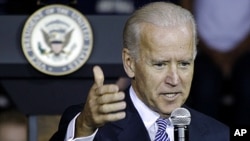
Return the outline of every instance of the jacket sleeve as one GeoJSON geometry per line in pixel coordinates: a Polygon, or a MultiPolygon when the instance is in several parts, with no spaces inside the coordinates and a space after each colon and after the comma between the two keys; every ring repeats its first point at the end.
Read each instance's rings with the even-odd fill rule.
{"type": "Polygon", "coordinates": [[[74,105],[67,108],[62,115],[61,119],[59,123],[58,129],[50,139],[50,141],[64,141],[65,136],[66,134],[67,128],[71,120],[80,112],[81,112],[82,108],[83,108],[83,104],[78,104],[80,105],[74,105]]]}

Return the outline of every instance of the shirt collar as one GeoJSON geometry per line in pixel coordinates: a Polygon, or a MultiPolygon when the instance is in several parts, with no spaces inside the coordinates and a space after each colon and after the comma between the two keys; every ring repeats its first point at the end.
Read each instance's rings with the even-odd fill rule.
{"type": "Polygon", "coordinates": [[[129,90],[130,96],[132,101],[140,116],[147,130],[152,126],[153,126],[156,121],[160,116],[159,114],[153,111],[139,99],[131,85],[129,90]]]}

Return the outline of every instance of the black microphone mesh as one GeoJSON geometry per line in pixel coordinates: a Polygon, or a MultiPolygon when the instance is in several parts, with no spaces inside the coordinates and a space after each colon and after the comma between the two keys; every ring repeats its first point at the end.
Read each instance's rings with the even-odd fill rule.
{"type": "Polygon", "coordinates": [[[191,115],[189,111],[185,108],[178,108],[174,110],[171,114],[170,119],[173,125],[182,126],[189,125],[191,121],[191,115]]]}

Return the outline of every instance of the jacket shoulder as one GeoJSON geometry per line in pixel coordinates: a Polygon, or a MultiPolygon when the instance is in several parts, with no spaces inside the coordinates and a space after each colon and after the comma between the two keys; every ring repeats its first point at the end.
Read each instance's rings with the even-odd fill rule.
{"type": "Polygon", "coordinates": [[[208,140],[219,141],[223,140],[224,141],[229,141],[230,134],[229,127],[223,123],[209,116],[195,110],[190,108],[188,108],[191,114],[191,122],[189,128],[191,138],[192,136],[199,137],[204,140],[206,139],[208,140]]]}

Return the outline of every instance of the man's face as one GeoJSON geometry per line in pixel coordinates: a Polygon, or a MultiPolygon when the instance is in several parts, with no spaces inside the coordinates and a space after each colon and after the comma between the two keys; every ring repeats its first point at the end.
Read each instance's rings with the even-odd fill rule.
{"type": "Polygon", "coordinates": [[[139,55],[137,61],[133,60],[131,64],[132,64],[132,76],[130,72],[130,76],[134,77],[134,80],[132,80],[132,85],[138,97],[148,106],[153,110],[157,112],[162,116],[167,117],[170,115],[173,110],[181,106],[186,100],[189,94],[192,79],[193,75],[194,61],[194,49],[193,36],[191,28],[189,24],[181,26],[171,27],[173,28],[160,27],[150,24],[144,24],[143,29],[141,33],[141,37],[139,49],[139,55]]]}

